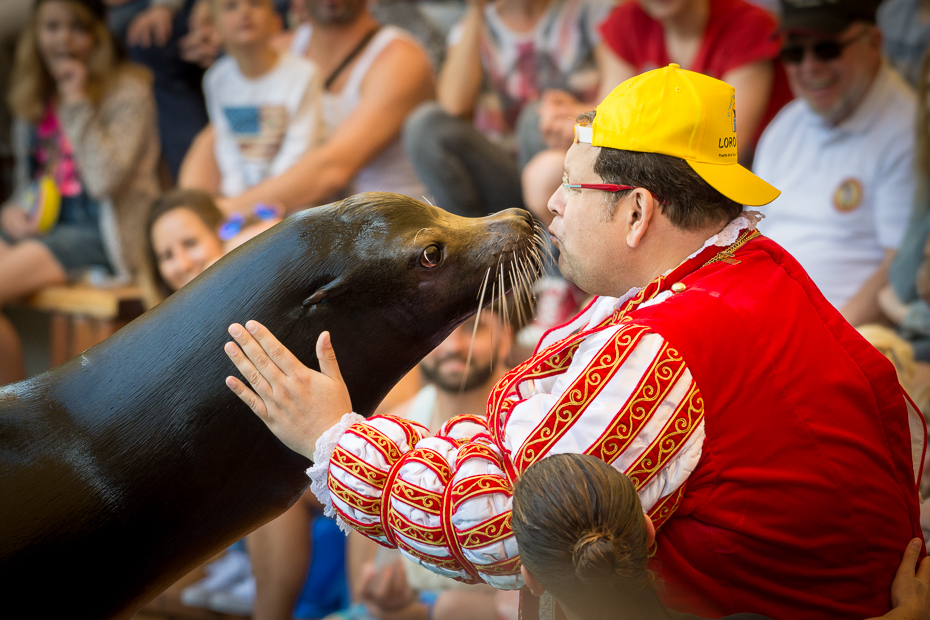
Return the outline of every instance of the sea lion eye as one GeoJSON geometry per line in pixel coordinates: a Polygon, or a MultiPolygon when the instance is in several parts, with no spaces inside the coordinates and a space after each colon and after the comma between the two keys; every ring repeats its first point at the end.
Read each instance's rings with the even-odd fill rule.
{"type": "Polygon", "coordinates": [[[441,261],[442,257],[442,253],[439,247],[435,245],[429,245],[423,252],[420,257],[420,263],[423,267],[431,269],[437,267],[441,261]]]}

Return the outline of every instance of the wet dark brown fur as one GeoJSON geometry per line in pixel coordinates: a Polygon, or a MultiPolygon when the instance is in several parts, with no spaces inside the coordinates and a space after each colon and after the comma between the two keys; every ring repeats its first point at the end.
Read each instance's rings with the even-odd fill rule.
{"type": "Polygon", "coordinates": [[[224,384],[224,376],[236,371],[222,350],[228,324],[254,318],[267,326],[305,363],[315,367],[314,344],[320,331],[328,328],[356,411],[369,415],[393,385],[477,307],[478,291],[487,271],[532,248],[533,220],[517,209],[484,219],[465,219],[395,194],[365,194],[294,216],[229,255],[189,285],[102,344],[40,376],[0,390],[0,609],[11,617],[125,618],[208,557],[288,508],[308,487],[307,460],[282,445],[224,384]],[[420,256],[430,244],[442,249],[442,262],[432,270],[421,265],[420,256]]]}

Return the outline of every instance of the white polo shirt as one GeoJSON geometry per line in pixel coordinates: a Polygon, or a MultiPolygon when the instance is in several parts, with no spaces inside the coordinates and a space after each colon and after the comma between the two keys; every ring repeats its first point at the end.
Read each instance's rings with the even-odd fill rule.
{"type": "Polygon", "coordinates": [[[760,223],[759,229],[795,256],[830,302],[839,309],[855,294],[883,260],[885,250],[898,248],[911,212],[915,183],[913,162],[916,103],[914,92],[899,75],[883,63],[868,93],[853,114],[837,126],[831,128],[799,98],[785,106],[762,134],[756,153],[754,172],[780,190],[780,197],[761,209],[767,218],[760,223]]]}

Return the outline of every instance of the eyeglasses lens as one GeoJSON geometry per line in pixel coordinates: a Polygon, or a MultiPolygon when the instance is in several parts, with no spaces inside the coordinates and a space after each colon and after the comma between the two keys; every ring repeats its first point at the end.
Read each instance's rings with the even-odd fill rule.
{"type": "Polygon", "coordinates": [[[783,63],[788,64],[800,64],[809,48],[817,59],[824,62],[834,60],[840,56],[845,46],[838,41],[830,40],[823,40],[815,42],[811,45],[802,45],[794,44],[783,47],[780,52],[780,58],[783,63]]]}

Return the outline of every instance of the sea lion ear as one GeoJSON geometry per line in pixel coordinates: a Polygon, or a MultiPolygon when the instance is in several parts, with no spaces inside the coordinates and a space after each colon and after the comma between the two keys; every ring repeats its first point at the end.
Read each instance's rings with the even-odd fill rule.
{"type": "Polygon", "coordinates": [[[336,278],[327,283],[320,286],[308,297],[302,302],[302,306],[306,307],[314,305],[318,303],[327,297],[338,293],[341,282],[341,278],[336,278]]]}

